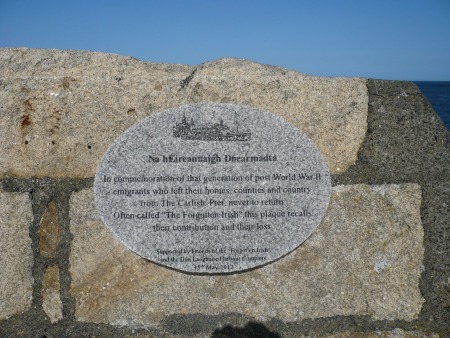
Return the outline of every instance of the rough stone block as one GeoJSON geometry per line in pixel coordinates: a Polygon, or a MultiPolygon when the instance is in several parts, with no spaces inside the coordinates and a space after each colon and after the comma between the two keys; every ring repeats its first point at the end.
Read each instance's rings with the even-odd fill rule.
{"type": "Polygon", "coordinates": [[[29,236],[29,227],[33,218],[31,204],[27,193],[12,193],[0,192],[0,246],[1,250],[0,259],[0,319],[8,318],[17,313],[24,312],[30,307],[32,299],[32,289],[33,279],[32,275],[33,255],[31,247],[31,240],[29,236]]]}
{"type": "Polygon", "coordinates": [[[365,136],[367,128],[368,95],[365,79],[355,78],[330,78],[309,76],[293,71],[281,68],[254,63],[239,59],[222,59],[206,63],[196,68],[191,79],[184,89],[187,93],[188,102],[207,102],[240,103],[271,111],[279,115],[304,132],[317,146],[324,156],[332,173],[338,173],[344,171],[356,161],[359,148],[365,136]]]}
{"type": "Polygon", "coordinates": [[[25,49],[0,49],[0,136],[0,177],[93,177],[99,161],[110,144],[126,129],[153,111],[153,107],[178,105],[177,91],[180,81],[190,73],[190,67],[143,63],[134,59],[99,53],[33,50],[25,49]]]}
{"type": "Polygon", "coordinates": [[[419,88],[410,82],[374,80],[368,80],[367,85],[370,99],[369,103],[368,126],[367,136],[361,147],[356,165],[348,169],[339,182],[347,182],[351,176],[351,182],[362,182],[371,184],[384,183],[409,182],[444,181],[450,177],[450,171],[449,132],[426,98],[420,94],[419,88]]]}
{"type": "Polygon", "coordinates": [[[334,187],[327,214],[316,232],[294,252],[273,263],[246,273],[214,276],[201,276],[182,273],[159,266],[136,255],[119,243],[99,218],[94,206],[94,195],[91,188],[72,194],[70,207],[71,231],[74,236],[70,255],[71,292],[76,301],[76,318],[81,321],[136,326],[156,325],[167,316],[174,314],[194,314],[217,315],[229,313],[240,313],[258,320],[278,319],[288,321],[342,315],[369,315],[374,319],[411,320],[417,317],[423,302],[418,283],[422,269],[423,250],[423,230],[420,217],[421,187],[415,184],[374,186],[360,185],[334,187]]]}
{"type": "Polygon", "coordinates": [[[103,53],[2,48],[0,54],[0,177],[93,177],[99,161],[111,143],[129,127],[146,116],[158,111],[194,102],[212,102],[245,104],[276,113],[304,131],[320,149],[328,163],[332,174],[344,171],[356,161],[359,148],[365,136],[367,125],[368,99],[366,80],[355,78],[323,78],[307,76],[294,71],[255,63],[239,59],[224,59],[204,64],[196,68],[187,66],[141,62],[132,58],[103,53]]]}

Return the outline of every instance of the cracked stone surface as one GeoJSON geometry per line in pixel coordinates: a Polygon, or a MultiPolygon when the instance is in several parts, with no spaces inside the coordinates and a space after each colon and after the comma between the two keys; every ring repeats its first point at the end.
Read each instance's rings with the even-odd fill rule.
{"type": "Polygon", "coordinates": [[[33,218],[31,204],[27,193],[12,193],[0,192],[0,246],[1,250],[0,259],[0,319],[8,318],[15,314],[26,311],[30,307],[32,299],[32,289],[33,279],[32,275],[33,255],[31,247],[31,240],[29,236],[29,227],[33,218]]]}
{"type": "Polygon", "coordinates": [[[234,103],[248,105],[280,115],[307,134],[320,149],[333,173],[343,172],[357,160],[357,154],[367,129],[368,97],[366,80],[357,78],[326,78],[309,76],[287,69],[260,64],[240,59],[223,59],[203,64],[197,67],[145,62],[129,57],[93,52],[14,48],[0,48],[0,173],[0,177],[71,177],[78,178],[93,177],[98,163],[110,144],[128,128],[145,117],[155,112],[191,103],[202,102],[234,103]]]}
{"type": "Polygon", "coordinates": [[[138,327],[155,325],[168,316],[174,314],[200,314],[211,315],[230,313],[241,313],[257,320],[276,318],[285,321],[334,316],[367,315],[374,319],[401,320],[410,321],[417,317],[423,302],[418,283],[423,266],[423,230],[420,217],[421,187],[415,184],[369,186],[363,184],[334,187],[329,208],[325,217],[316,232],[294,252],[271,264],[246,273],[217,276],[199,276],[174,271],[144,260],[121,245],[100,220],[95,209],[93,189],[85,189],[72,195],[70,203],[70,228],[74,237],[70,256],[71,292],[76,301],[76,318],[81,321],[138,327]]]}

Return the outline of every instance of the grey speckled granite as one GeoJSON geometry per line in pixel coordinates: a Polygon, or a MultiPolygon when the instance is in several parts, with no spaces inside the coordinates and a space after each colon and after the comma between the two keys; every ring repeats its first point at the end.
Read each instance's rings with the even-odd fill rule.
{"type": "Polygon", "coordinates": [[[103,221],[128,249],[154,262],[180,270],[197,273],[227,273],[245,270],[267,264],[291,252],[307,239],[318,226],[326,211],[330,196],[330,176],[326,162],[317,147],[302,132],[273,113],[241,105],[204,103],[188,105],[164,111],[147,118],[132,127],[111,145],[98,167],[94,184],[97,209],[103,221]]]}

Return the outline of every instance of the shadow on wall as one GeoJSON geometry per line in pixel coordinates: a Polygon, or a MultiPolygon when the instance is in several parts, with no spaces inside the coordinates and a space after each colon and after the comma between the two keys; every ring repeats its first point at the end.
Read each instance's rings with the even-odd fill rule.
{"type": "Polygon", "coordinates": [[[281,338],[281,336],[268,330],[265,326],[259,323],[249,322],[246,326],[242,328],[238,328],[228,325],[220,329],[216,329],[212,334],[211,338],[281,338]]]}

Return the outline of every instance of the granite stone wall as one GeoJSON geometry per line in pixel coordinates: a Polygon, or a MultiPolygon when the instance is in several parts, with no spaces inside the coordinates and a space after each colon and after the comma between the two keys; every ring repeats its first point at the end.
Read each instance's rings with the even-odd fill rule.
{"type": "Polygon", "coordinates": [[[222,59],[195,67],[143,62],[132,58],[92,52],[22,49],[0,49],[0,250],[0,337],[361,337],[444,337],[449,331],[449,166],[449,132],[415,85],[408,82],[347,78],[322,78],[309,76],[285,69],[237,59],[222,59]],[[276,113],[303,131],[318,146],[329,166],[333,184],[331,201],[325,217],[313,235],[295,251],[274,263],[246,272],[227,275],[200,276],[168,269],[141,258],[120,244],[100,219],[94,206],[93,179],[98,164],[109,145],[130,126],[155,112],[193,102],[221,102],[245,104],[276,113]]]}

